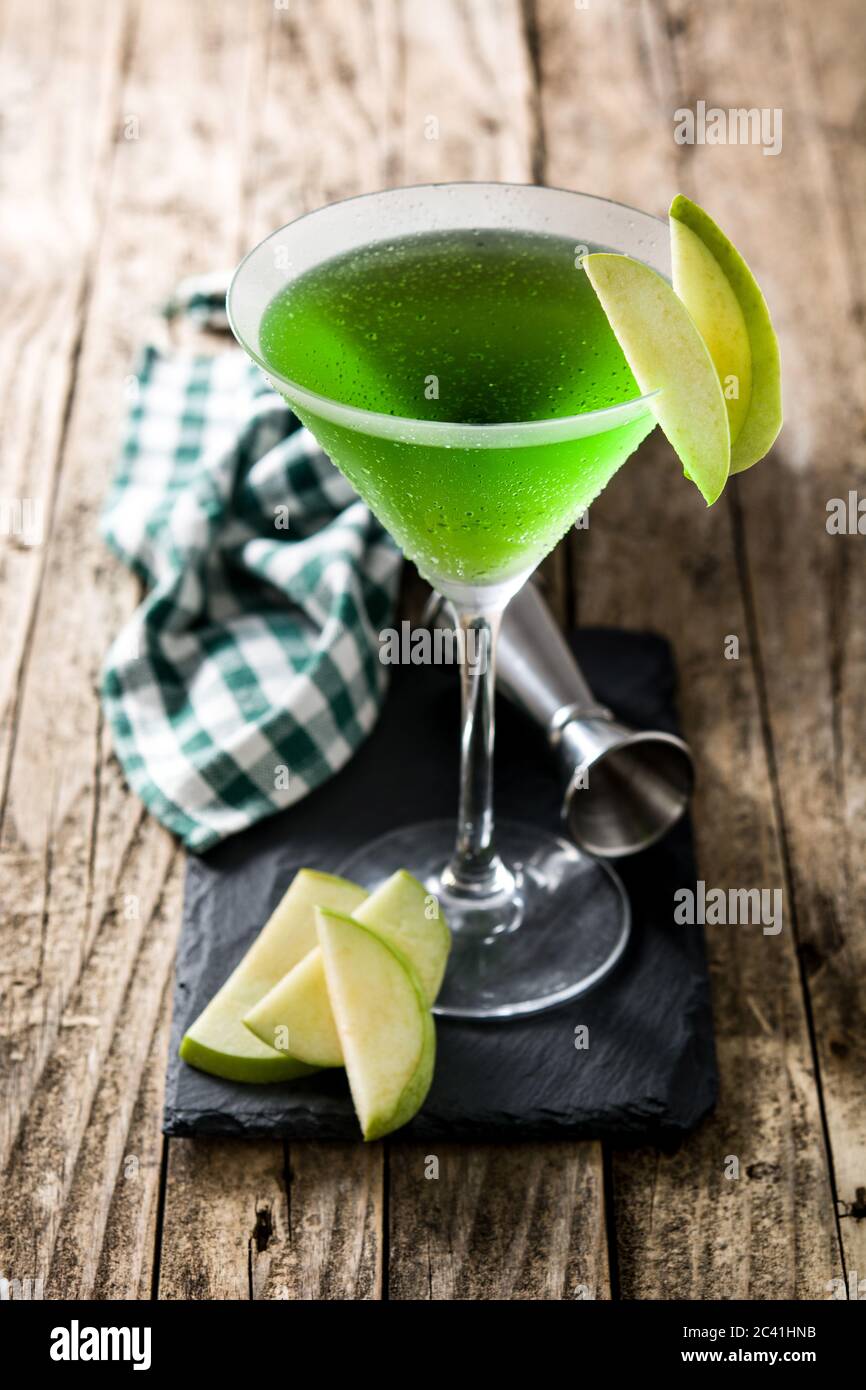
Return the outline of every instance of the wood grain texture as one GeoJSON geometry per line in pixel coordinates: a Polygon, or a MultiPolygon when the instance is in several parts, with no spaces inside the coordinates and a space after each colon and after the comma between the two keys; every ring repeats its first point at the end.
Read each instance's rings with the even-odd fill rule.
{"type": "Polygon", "coordinates": [[[125,1234],[139,1236],[126,1244],[125,1256],[129,1286],[137,1287],[150,1263],[144,1244],[159,1173],[159,1151],[153,1122],[160,1110],[151,1110],[149,1132],[139,1132],[145,1152],[138,1152],[138,1141],[133,1137],[134,1109],[143,1096],[150,1099],[151,1087],[162,1080],[166,1042],[164,1026],[182,898],[182,877],[178,856],[157,911],[150,923],[123,1002],[111,1048],[99,1071],[99,1082],[78,1153],[78,1159],[64,1204],[46,1289],[51,1298],[93,1298],[104,1242],[114,1242],[109,1227],[113,1197],[124,1188],[124,1214],[115,1213],[125,1234]],[[156,1077],[148,1068],[159,1068],[156,1077]]]}
{"type": "MultiPolygon", "coordinates": [[[[858,695],[866,665],[862,535],[829,535],[826,526],[829,499],[866,495],[866,356],[863,349],[864,152],[862,134],[866,48],[862,11],[846,5],[838,10],[835,42],[807,5],[797,6],[798,23],[792,26],[787,6],[769,3],[756,14],[741,2],[731,6],[730,32],[749,33],[750,42],[736,58],[730,40],[717,51],[713,77],[724,94],[762,90],[761,104],[783,109],[785,134],[781,156],[762,161],[770,166],[767,200],[740,200],[736,161],[705,161],[692,172],[698,196],[718,200],[718,217],[740,223],[744,244],[773,248],[766,258],[771,301],[780,305],[787,423],[771,467],[754,469],[737,495],[739,527],[771,761],[770,770],[785,859],[787,907],[809,1001],[847,1270],[866,1271],[866,829],[862,818],[866,781],[858,695]],[[789,40],[769,68],[781,22],[789,25],[789,40]],[[815,247],[815,260],[804,274],[803,251],[815,247]]],[[[706,82],[705,40],[687,25],[672,43],[675,60],[706,82]]]]}
{"type": "MultiPolygon", "coordinates": [[[[137,602],[136,584],[105,552],[95,524],[114,464],[124,407],[124,383],[155,304],[182,273],[235,259],[240,211],[240,153],[234,142],[236,122],[222,95],[239,70],[237,50],[258,10],[225,3],[202,8],[149,3],[129,14],[116,99],[107,113],[111,168],[97,260],[80,313],[76,384],[63,443],[51,532],[46,543],[41,584],[19,690],[0,848],[16,910],[10,923],[15,974],[4,1017],[13,1067],[4,1071],[3,1139],[9,1148],[26,1107],[30,1109],[0,1195],[3,1272],[48,1277],[59,1231],[77,1246],[84,1223],[75,1204],[65,1211],[103,1064],[129,1038],[130,1101],[136,1096],[152,1033],[139,1019],[155,1019],[169,966],[146,955],[163,944],[147,934],[176,852],[170,837],[149,821],[124,786],[104,735],[96,692],[100,665],[113,635],[137,602]],[[122,1009],[132,979],[140,1017],[126,1032],[122,1009]],[[141,958],[155,967],[135,974],[141,958]]],[[[92,1280],[95,1252],[88,1248],[76,1273],[60,1256],[59,1285],[92,1280]]],[[[91,1215],[104,1224],[106,1188],[99,1185],[91,1215]]],[[[148,1265],[153,1252],[128,1252],[131,1269],[148,1265]]],[[[95,57],[101,50],[90,17],[88,42],[95,57]]],[[[124,1141],[114,1119],[111,1142],[118,1153],[124,1141]]],[[[37,8],[19,24],[45,22],[37,8]]]]}
{"type": "Polygon", "coordinates": [[[249,174],[250,240],[259,238],[299,213],[334,200],[395,185],[464,178],[525,180],[532,133],[531,75],[527,66],[520,6],[515,0],[438,0],[371,0],[370,5],[329,0],[295,0],[284,10],[275,11],[270,32],[268,73],[261,95],[261,115],[249,174]]]}
{"type": "MultiPolygon", "coordinates": [[[[749,926],[708,928],[721,1084],[718,1112],[675,1154],[618,1154],[613,1164],[621,1294],[630,1298],[826,1298],[827,1281],[841,1272],[829,1164],[791,907],[783,823],[774,789],[773,747],[766,742],[763,637],[755,628],[750,576],[743,563],[740,514],[751,507],[755,487],[782,500],[778,469],[793,470],[794,432],[789,429],[769,462],[733,484],[723,504],[707,511],[680,471],[665,442],[655,435],[592,509],[589,528],[576,547],[582,620],[656,629],[672,639],[679,664],[684,725],[699,763],[695,816],[700,874],[709,886],[781,888],[785,895],[785,931],[775,938],[749,926]],[[739,660],[726,661],[723,642],[730,633],[740,638],[739,660]],[[739,1179],[724,1175],[730,1157],[739,1161],[739,1179]]],[[[780,306],[783,338],[789,283],[780,277],[776,241],[762,230],[770,207],[789,224],[777,237],[802,244],[775,170],[763,176],[768,161],[757,148],[678,147],[673,140],[674,111],[703,96],[724,105],[778,104],[772,82],[785,80],[760,37],[764,28],[726,4],[705,17],[683,7],[611,5],[579,12],[551,3],[538,6],[547,177],[662,213],[674,191],[703,192],[709,208],[751,254],[772,303],[780,306]],[[753,53],[754,79],[747,89],[718,79],[726,54],[753,53]],[[689,34],[696,44],[688,64],[677,59],[689,34]],[[696,189],[698,167],[705,170],[704,186],[696,189]]],[[[755,515],[762,536],[781,539],[784,523],[767,530],[767,508],[755,515]]],[[[774,607],[763,606],[769,621],[786,601],[781,572],[774,607]]],[[[795,653],[798,611],[786,609],[795,653]]]]}
{"type": "MultiPolygon", "coordinates": [[[[0,821],[6,818],[6,784],[31,629],[45,564],[44,535],[50,530],[69,407],[75,383],[83,317],[109,175],[111,122],[120,79],[126,6],[98,0],[88,9],[81,5],[55,7],[47,0],[9,0],[0,12],[0,223],[2,227],[0,318],[0,497],[4,503],[33,509],[34,528],[14,528],[5,517],[0,542],[0,622],[4,636],[0,654],[0,821]]],[[[37,884],[28,903],[28,889],[16,883],[17,867],[8,837],[0,868],[10,881],[3,893],[31,914],[27,926],[38,941],[40,906],[37,884]]],[[[0,1029],[5,1040],[14,1037],[17,1027],[10,1017],[16,989],[7,972],[8,953],[3,951],[0,966],[0,1029]]],[[[0,1106],[0,1155],[8,1151],[9,1130],[17,1123],[18,1109],[0,1106]]]]}
{"type": "MultiPolygon", "coordinates": [[[[120,912],[106,914],[61,1021],[59,1033],[11,1155],[0,1194],[0,1268],[13,1272],[8,1277],[44,1279],[46,1296],[55,1296],[49,1273],[61,1222],[68,1218],[71,1231],[82,1226],[75,1202],[66,1210],[76,1173],[76,1164],[84,1142],[82,1180],[97,1186],[82,1221],[87,1239],[89,1223],[101,1220],[97,1202],[109,1191],[147,1050],[158,1004],[170,966],[177,921],[177,894],[170,923],[159,916],[161,893],[151,909],[147,894],[165,835],[152,826],[137,866],[148,883],[129,877],[126,898],[138,916],[126,918],[120,912]],[[100,1180],[89,1168],[100,1130],[110,1151],[102,1156],[109,1168],[100,1180]],[[92,1110],[101,1082],[106,1086],[101,1103],[92,1110]],[[112,1111],[122,1090],[127,1096],[119,1112],[112,1111]]],[[[61,1275],[56,1296],[67,1286],[67,1277],[61,1275]]],[[[73,1276],[88,1279],[84,1267],[73,1276]]]]}
{"type": "MultiPolygon", "coordinates": [[[[3,80],[2,200],[3,293],[0,297],[0,402],[4,423],[0,448],[0,497],[38,508],[41,538],[4,534],[0,541],[0,618],[4,635],[0,663],[0,897],[4,905],[0,943],[0,1166],[6,1161],[34,1084],[56,1038],[60,1012],[75,976],[69,962],[87,936],[91,888],[90,857],[78,845],[61,855],[55,853],[72,803],[87,816],[97,709],[83,672],[78,682],[80,702],[86,701],[88,733],[79,750],[72,712],[61,722],[55,743],[24,749],[21,736],[33,648],[33,629],[51,558],[50,538],[72,394],[76,383],[83,319],[108,174],[112,110],[119,82],[125,14],[122,6],[96,6],[89,17],[80,6],[54,11],[45,5],[5,5],[0,46],[3,80]],[[56,924],[63,924],[63,944],[57,942],[56,924]],[[54,41],[45,44],[46,25],[54,41]]],[[[54,670],[45,690],[31,688],[30,707],[40,700],[48,721],[52,694],[61,694],[54,670]]]]}
{"type": "Polygon", "coordinates": [[[228,1144],[220,1140],[173,1141],[169,1146],[163,1239],[156,1293],[159,1298],[181,1300],[242,1300],[252,1298],[252,1267],[266,1229],[269,1239],[282,1188],[282,1146],[270,1140],[228,1144]]]}
{"type": "MultiPolygon", "coordinates": [[[[144,1065],[119,1171],[112,1195],[90,1297],[101,1300],[151,1299],[153,1293],[155,1268],[157,1261],[157,1221],[161,1184],[168,1142],[160,1134],[159,1121],[163,1108],[165,1069],[168,1051],[172,988],[169,980],[159,1018],[144,1065]]],[[[65,1221],[60,1238],[65,1242],[65,1221]]]]}
{"type": "Polygon", "coordinates": [[[158,1296],[165,1299],[375,1299],[381,1296],[383,1196],[382,1145],[341,1144],[283,1146],[268,1140],[236,1143],[204,1139],[170,1144],[158,1296]]]}
{"type": "Polygon", "coordinates": [[[571,1143],[488,1145],[420,1145],[394,1142],[389,1154],[390,1232],[389,1298],[399,1300],[592,1300],[610,1298],[600,1145],[571,1143]]]}
{"type": "Polygon", "coordinates": [[[267,1250],[255,1270],[254,1296],[332,1300],[381,1298],[383,1280],[385,1179],[383,1145],[294,1143],[286,1145],[286,1175],[289,1210],[286,1226],[288,1242],[267,1250]]]}

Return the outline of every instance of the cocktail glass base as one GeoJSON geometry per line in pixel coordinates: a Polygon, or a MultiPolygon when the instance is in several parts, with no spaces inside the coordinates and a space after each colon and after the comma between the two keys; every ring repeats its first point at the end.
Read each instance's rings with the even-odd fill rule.
{"type": "Polygon", "coordinates": [[[630,936],[630,906],[620,879],[606,863],[596,860],[566,841],[535,826],[507,820],[496,822],[496,847],[505,868],[493,892],[483,896],[456,893],[447,883],[446,867],[453,856],[455,823],[443,819],[399,828],[362,847],[340,866],[338,873],[371,889],[399,868],[406,868],[431,889],[453,933],[453,944],[445,979],[434,1009],[436,1015],[468,1019],[502,1021],[544,1011],[580,996],[600,983],[617,966],[630,936]]]}

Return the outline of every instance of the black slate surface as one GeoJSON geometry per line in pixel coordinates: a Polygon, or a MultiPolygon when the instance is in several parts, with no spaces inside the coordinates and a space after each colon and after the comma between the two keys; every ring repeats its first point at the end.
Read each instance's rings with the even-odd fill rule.
{"type": "MultiPolygon", "coordinates": [[[[657,847],[615,865],[627,887],[633,910],[632,941],[616,972],[592,993],[544,1015],[517,1022],[486,1025],[439,1019],[436,1074],[427,1103],[403,1134],[420,1139],[491,1139],[564,1137],[673,1138],[693,1127],[715,1102],[716,1078],[708,980],[702,932],[672,923],[673,891],[696,881],[690,827],[683,821],[657,847]],[[575,1050],[574,1028],[589,1025],[590,1048],[575,1050]]],[[[399,667],[375,731],[346,769],[298,805],[188,862],[163,1130],[169,1135],[226,1134],[326,1139],[359,1137],[343,1071],[324,1071],[294,1083],[244,1085],[209,1077],[178,1060],[177,1047],[185,1029],[223,982],[301,865],[334,871],[359,844],[399,825],[454,814],[457,802],[458,705],[457,674],[453,667],[399,667]]],[[[597,698],[633,724],[676,732],[674,667],[669,646],[656,635],[584,629],[572,639],[574,649],[597,698]]],[[[497,709],[496,812],[559,829],[560,790],[542,733],[501,697],[497,709]]]]}

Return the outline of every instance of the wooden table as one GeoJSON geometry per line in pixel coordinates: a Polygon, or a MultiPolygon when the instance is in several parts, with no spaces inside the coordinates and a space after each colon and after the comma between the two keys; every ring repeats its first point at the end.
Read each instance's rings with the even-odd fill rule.
{"type": "Polygon", "coordinates": [[[2,944],[0,1027],[0,1275],[41,1281],[45,1297],[507,1299],[828,1298],[828,1280],[866,1276],[866,825],[865,821],[866,576],[862,536],[827,533],[827,500],[866,486],[863,337],[866,230],[864,20],[861,0],[722,0],[718,3],[512,0],[2,0],[2,498],[40,502],[45,540],[13,533],[3,540],[0,603],[2,944]],[[182,854],[122,784],[95,693],[105,648],[139,600],[135,584],[102,547],[95,524],[116,455],[132,356],[153,307],[185,273],[228,267],[267,230],[318,204],[380,186],[450,179],[534,180],[595,192],[661,213],[676,189],[701,200],[750,254],[782,334],[788,425],[769,461],[738,479],[708,512],[660,438],[653,438],[593,508],[590,528],[566,539],[548,565],[561,618],[659,630],[675,643],[684,723],[700,770],[695,812],[700,872],[709,886],[782,888],[785,929],[775,938],[746,927],[708,928],[722,1090],[716,1114],[675,1151],[610,1151],[599,1142],[439,1147],[440,1180],[424,1180],[424,1149],[398,1139],[376,1145],[162,1140],[160,1122],[173,956],[181,904],[182,854]],[[777,157],[754,145],[677,145],[673,113],[700,100],[719,107],[782,108],[785,144],[777,157]]]}

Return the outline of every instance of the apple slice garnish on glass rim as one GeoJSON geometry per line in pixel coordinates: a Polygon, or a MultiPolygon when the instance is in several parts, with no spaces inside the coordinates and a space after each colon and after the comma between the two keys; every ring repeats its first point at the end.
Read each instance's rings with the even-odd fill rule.
{"type": "Polygon", "coordinates": [[[626,256],[602,252],[586,255],[583,264],[642,393],[655,393],[648,405],[681,461],[687,477],[695,482],[709,506],[719,498],[730,473],[746,469],[766,455],[781,427],[780,368],[778,346],[764,298],[745,261],[708,215],[695,204],[679,195],[670,207],[673,285],[643,263],[626,256]]]}

